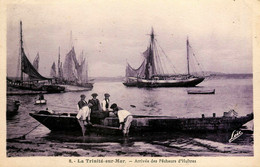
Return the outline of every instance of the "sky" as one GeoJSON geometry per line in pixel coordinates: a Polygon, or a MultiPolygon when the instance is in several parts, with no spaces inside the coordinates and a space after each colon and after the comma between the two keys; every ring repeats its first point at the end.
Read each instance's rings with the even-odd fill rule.
{"type": "Polygon", "coordinates": [[[66,55],[71,48],[71,40],[75,49],[77,56],[83,51],[88,60],[89,72],[90,77],[108,77],[125,76],[126,61],[136,68],[141,64],[143,59],[141,53],[145,51],[149,43],[149,35],[152,26],[156,35],[156,39],[179,73],[184,73],[187,71],[186,58],[186,42],[187,36],[200,65],[201,63],[202,70],[229,73],[252,73],[252,11],[246,1],[238,0],[214,0],[210,1],[200,0],[179,1],[169,0],[154,0],[148,1],[144,0],[122,1],[116,0],[56,1],[50,1],[11,3],[7,6],[7,70],[8,76],[16,76],[19,53],[19,22],[22,21],[23,25],[23,39],[27,56],[32,63],[38,51],[40,56],[39,72],[44,76],[49,76],[52,63],[58,61],[58,51],[60,46],[61,60],[64,62],[66,55]],[[72,41],[70,36],[72,31],[72,41]]]}

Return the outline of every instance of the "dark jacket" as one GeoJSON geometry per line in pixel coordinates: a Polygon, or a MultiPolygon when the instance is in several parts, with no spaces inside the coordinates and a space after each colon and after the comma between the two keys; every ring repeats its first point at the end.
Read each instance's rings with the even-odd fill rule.
{"type": "Polygon", "coordinates": [[[98,99],[94,100],[95,99],[90,99],[88,102],[92,104],[92,107],[90,107],[91,111],[96,111],[100,110],[100,103],[98,99]]]}
{"type": "Polygon", "coordinates": [[[78,106],[80,110],[81,109],[85,106],[87,106],[87,102],[85,100],[81,100],[78,102],[78,106]]]}

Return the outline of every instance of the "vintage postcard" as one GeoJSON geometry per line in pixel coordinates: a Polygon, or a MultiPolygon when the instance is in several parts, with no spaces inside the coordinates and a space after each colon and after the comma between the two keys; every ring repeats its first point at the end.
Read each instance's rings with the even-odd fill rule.
{"type": "Polygon", "coordinates": [[[61,0],[41,0],[11,1],[1,0],[1,106],[2,110],[1,125],[1,155],[0,166],[8,167],[47,166],[194,166],[257,166],[259,157],[259,112],[259,68],[260,2],[256,0],[249,1],[237,0],[192,0],[188,1],[170,0],[142,0],[138,1],[102,0],[61,0]]]}

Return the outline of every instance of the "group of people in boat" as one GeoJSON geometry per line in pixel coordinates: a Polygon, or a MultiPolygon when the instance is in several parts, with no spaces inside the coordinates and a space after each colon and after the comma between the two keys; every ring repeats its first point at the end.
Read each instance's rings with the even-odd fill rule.
{"type": "Polygon", "coordinates": [[[88,102],[85,100],[86,96],[84,94],[80,95],[80,100],[77,105],[78,109],[78,113],[77,116],[76,116],[82,128],[83,137],[85,134],[85,130],[86,132],[85,126],[88,125],[92,126],[92,123],[96,124],[100,124],[102,119],[105,119],[106,117],[113,116],[117,116],[120,124],[119,129],[122,130],[124,136],[128,136],[129,132],[129,129],[131,125],[133,118],[130,112],[121,108],[115,103],[114,102],[111,106],[110,103],[110,95],[107,93],[104,94],[104,98],[101,104],[98,98],[97,100],[98,93],[94,93],[91,95],[93,99],[89,99],[88,102]]]}

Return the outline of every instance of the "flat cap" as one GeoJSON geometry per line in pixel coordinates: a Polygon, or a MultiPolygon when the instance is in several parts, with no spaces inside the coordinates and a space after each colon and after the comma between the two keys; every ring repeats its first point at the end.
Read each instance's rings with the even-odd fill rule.
{"type": "Polygon", "coordinates": [[[96,93],[92,93],[92,95],[90,96],[95,97],[99,95],[96,93]]]}
{"type": "Polygon", "coordinates": [[[115,103],[113,103],[110,108],[112,109],[117,108],[117,104],[115,103]]]}

